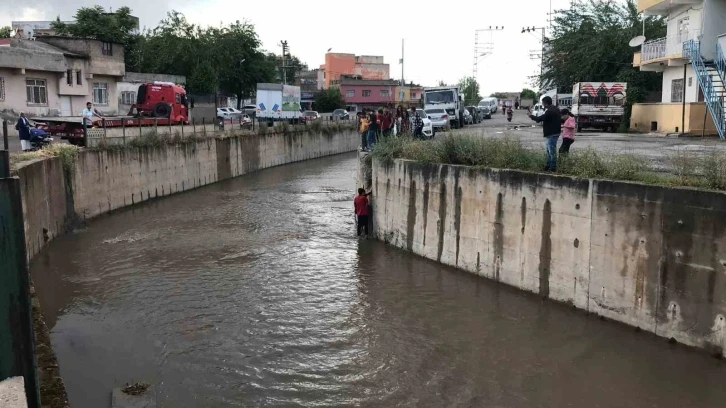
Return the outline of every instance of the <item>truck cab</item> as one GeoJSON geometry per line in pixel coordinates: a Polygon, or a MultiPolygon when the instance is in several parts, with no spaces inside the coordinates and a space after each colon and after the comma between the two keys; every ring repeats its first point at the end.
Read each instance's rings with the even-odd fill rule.
{"type": "Polygon", "coordinates": [[[451,127],[458,128],[464,126],[464,104],[461,91],[458,87],[434,87],[430,88],[424,88],[424,110],[435,109],[444,109],[448,115],[451,127]]]}
{"type": "Polygon", "coordinates": [[[169,82],[154,82],[152,83],[144,83],[139,86],[137,94],[137,101],[131,108],[129,112],[129,116],[162,118],[169,118],[172,123],[183,123],[187,124],[189,115],[188,108],[189,103],[185,89],[179,85],[169,82]]]}

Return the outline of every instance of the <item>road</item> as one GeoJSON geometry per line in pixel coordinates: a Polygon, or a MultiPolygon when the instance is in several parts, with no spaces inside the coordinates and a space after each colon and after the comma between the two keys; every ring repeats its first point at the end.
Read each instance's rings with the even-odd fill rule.
{"type": "MultiPolygon", "coordinates": [[[[571,150],[581,149],[589,146],[598,151],[613,153],[624,153],[638,155],[654,163],[658,167],[665,167],[670,156],[677,152],[687,152],[700,155],[714,151],[726,152],[726,142],[722,142],[716,137],[668,137],[652,135],[620,133],[612,133],[589,130],[585,130],[576,134],[576,142],[572,145],[571,150]]],[[[501,115],[499,111],[489,120],[485,120],[479,124],[467,126],[462,129],[451,131],[455,134],[476,134],[485,137],[510,137],[515,138],[525,143],[544,147],[544,141],[541,127],[528,118],[526,110],[515,111],[512,123],[506,122],[506,116],[501,115]]]]}

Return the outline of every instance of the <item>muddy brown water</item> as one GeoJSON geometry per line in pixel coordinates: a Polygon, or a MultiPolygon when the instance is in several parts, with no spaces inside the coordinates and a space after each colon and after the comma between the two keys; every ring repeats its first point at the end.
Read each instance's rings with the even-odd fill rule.
{"type": "Polygon", "coordinates": [[[355,239],[352,211],[356,156],[344,155],[270,169],[123,210],[93,221],[87,228],[58,239],[32,261],[31,269],[73,408],[108,407],[111,389],[133,380],[154,383],[159,407],[395,407],[726,407],[726,364],[707,355],[555,303],[435,263],[372,240],[355,239]]]}

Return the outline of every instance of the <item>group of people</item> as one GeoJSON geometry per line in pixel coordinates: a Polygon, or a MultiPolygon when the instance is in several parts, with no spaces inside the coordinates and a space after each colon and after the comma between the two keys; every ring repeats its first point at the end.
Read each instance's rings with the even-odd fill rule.
{"type": "Polygon", "coordinates": [[[369,152],[380,138],[412,132],[414,137],[421,137],[423,134],[423,120],[417,112],[415,107],[411,107],[409,111],[399,105],[394,113],[391,108],[380,108],[376,111],[372,109],[366,109],[358,113],[358,130],[361,136],[361,150],[369,152]]]}
{"type": "Polygon", "coordinates": [[[557,161],[557,141],[561,135],[563,140],[559,150],[559,154],[567,154],[572,143],[574,142],[576,123],[574,115],[567,109],[560,110],[554,105],[551,97],[547,96],[542,99],[542,104],[545,109],[545,113],[539,116],[529,115],[531,119],[543,124],[543,135],[546,140],[546,150],[547,160],[544,171],[556,171],[557,161]]]}

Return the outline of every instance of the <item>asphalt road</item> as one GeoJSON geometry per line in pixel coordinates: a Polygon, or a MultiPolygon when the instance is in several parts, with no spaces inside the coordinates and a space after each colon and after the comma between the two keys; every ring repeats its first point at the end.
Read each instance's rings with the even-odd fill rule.
{"type": "MultiPolygon", "coordinates": [[[[670,157],[679,152],[684,152],[688,154],[701,155],[716,151],[726,152],[726,143],[715,137],[667,137],[660,135],[654,135],[623,133],[612,133],[593,130],[585,130],[577,133],[571,151],[588,147],[604,152],[633,154],[651,161],[658,167],[668,167],[667,162],[670,157]]],[[[486,137],[509,137],[517,139],[524,143],[528,144],[544,146],[542,127],[528,118],[526,110],[515,111],[512,122],[507,122],[506,117],[498,111],[492,118],[479,124],[466,126],[462,129],[451,131],[456,134],[461,133],[477,134],[486,137]]]]}

